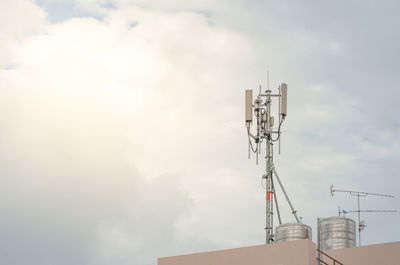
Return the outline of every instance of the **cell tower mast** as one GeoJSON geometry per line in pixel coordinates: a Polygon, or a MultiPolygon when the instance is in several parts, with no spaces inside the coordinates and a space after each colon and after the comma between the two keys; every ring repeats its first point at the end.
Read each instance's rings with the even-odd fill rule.
{"type": "Polygon", "coordinates": [[[258,166],[258,158],[261,153],[262,144],[265,143],[265,150],[266,170],[262,178],[265,184],[266,194],[266,244],[273,243],[274,239],[273,230],[273,216],[274,206],[273,201],[275,201],[279,224],[281,224],[281,219],[273,178],[274,174],[282,190],[295,218],[297,223],[300,223],[299,219],[276,171],[273,162],[273,143],[279,140],[279,153],[280,151],[280,144],[281,126],[287,114],[287,84],[283,83],[278,87],[279,94],[272,94],[269,88],[269,74],[267,74],[268,82],[268,88],[263,94],[261,90],[261,84],[259,87],[259,92],[253,103],[253,90],[246,90],[246,108],[245,119],[248,137],[248,157],[250,158],[251,150],[256,156],[256,163],[258,166]],[[274,124],[275,120],[271,113],[272,98],[279,98],[278,126],[274,130],[274,124]],[[249,131],[253,121],[253,115],[254,113],[257,133],[253,134],[249,131]],[[252,139],[255,145],[253,147],[252,139]]]}

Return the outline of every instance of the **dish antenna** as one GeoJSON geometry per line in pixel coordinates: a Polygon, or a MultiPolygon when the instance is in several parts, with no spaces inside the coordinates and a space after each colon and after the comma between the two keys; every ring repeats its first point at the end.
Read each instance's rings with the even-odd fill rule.
{"type": "Polygon", "coordinates": [[[273,200],[275,200],[277,216],[280,225],[282,223],[275,189],[273,175],[278,182],[295,218],[297,223],[301,223],[292,204],[275,169],[273,162],[273,144],[278,141],[279,145],[279,154],[280,152],[281,126],[287,115],[287,83],[282,83],[278,88],[278,94],[273,94],[269,88],[269,72],[267,72],[268,88],[263,94],[260,84],[258,94],[253,102],[253,90],[246,90],[245,95],[245,121],[248,137],[248,158],[250,159],[251,150],[256,155],[256,163],[258,166],[258,159],[263,144],[265,144],[265,149],[266,171],[262,178],[263,183],[265,183],[266,195],[266,244],[273,243],[273,200]],[[277,98],[279,107],[278,114],[278,125],[275,124],[275,119],[271,114],[271,106],[273,98],[277,98]],[[249,132],[255,117],[256,133],[249,132]]]}
{"type": "Polygon", "coordinates": [[[357,213],[358,217],[358,228],[359,242],[359,246],[361,246],[361,231],[365,229],[366,225],[364,220],[360,220],[360,217],[361,213],[374,213],[381,212],[379,213],[388,212],[398,212],[395,210],[361,210],[360,207],[360,197],[366,197],[370,195],[374,196],[387,197],[393,198],[396,196],[391,195],[374,193],[358,191],[344,190],[334,189],[332,184],[330,188],[331,197],[332,196],[333,196],[335,192],[341,192],[350,194],[352,196],[357,196],[357,210],[344,210],[339,208],[339,216],[343,215],[344,217],[346,214],[353,213],[357,213]]]}

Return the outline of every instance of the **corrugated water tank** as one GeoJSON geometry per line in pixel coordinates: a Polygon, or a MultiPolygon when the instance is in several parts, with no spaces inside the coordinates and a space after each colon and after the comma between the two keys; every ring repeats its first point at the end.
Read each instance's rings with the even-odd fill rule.
{"type": "Polygon", "coordinates": [[[296,223],[286,223],[288,224],[283,224],[276,227],[275,240],[276,243],[283,242],[292,241],[304,239],[312,239],[312,230],[310,226],[304,224],[296,223]]]}
{"type": "Polygon", "coordinates": [[[319,219],[318,224],[318,242],[320,250],[327,250],[354,247],[356,246],[356,226],[355,222],[351,219],[343,217],[330,217],[328,218],[323,218],[319,219]]]}

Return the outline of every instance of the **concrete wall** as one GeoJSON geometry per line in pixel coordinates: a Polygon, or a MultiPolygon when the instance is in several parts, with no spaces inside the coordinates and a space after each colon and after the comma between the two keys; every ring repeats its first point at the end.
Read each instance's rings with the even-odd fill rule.
{"type": "MultiPolygon", "coordinates": [[[[269,245],[264,245],[232,249],[208,252],[185,255],[162,258],[158,258],[158,265],[316,265],[316,246],[311,240],[299,240],[297,241],[287,242],[269,245]]],[[[345,265],[400,265],[400,242],[388,243],[343,249],[326,251],[326,253],[345,265]]],[[[330,265],[333,263],[331,259],[322,257],[322,259],[330,265]]]]}
{"type": "MultiPolygon", "coordinates": [[[[326,251],[326,253],[345,265],[400,265],[400,242],[391,242],[393,243],[388,243],[358,247],[342,249],[326,251]]],[[[327,260],[329,259],[322,259],[329,264],[333,264],[327,260]]]]}
{"type": "Polygon", "coordinates": [[[315,265],[316,263],[315,245],[311,240],[305,239],[307,240],[301,240],[276,244],[255,246],[224,250],[169,257],[158,259],[158,265],[315,265]]]}

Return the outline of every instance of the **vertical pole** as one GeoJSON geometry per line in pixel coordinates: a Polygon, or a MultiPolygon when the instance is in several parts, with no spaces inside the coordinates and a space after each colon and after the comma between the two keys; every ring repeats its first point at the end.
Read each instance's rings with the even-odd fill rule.
{"type": "MultiPolygon", "coordinates": [[[[317,249],[319,250],[321,249],[320,242],[320,219],[321,218],[317,217],[317,249]]],[[[317,264],[319,265],[321,264],[319,260],[320,258],[321,260],[321,255],[320,251],[317,251],[317,257],[318,259],[317,264]]]]}
{"type": "Polygon", "coordinates": [[[255,112],[257,120],[257,127],[256,144],[257,148],[256,149],[256,165],[258,165],[258,161],[259,149],[261,145],[260,140],[260,134],[261,116],[260,110],[261,104],[261,100],[260,96],[261,92],[261,86],[260,88],[260,92],[255,101],[255,112]]]}
{"type": "Polygon", "coordinates": [[[361,246],[361,233],[360,218],[360,196],[358,193],[357,197],[358,201],[358,224],[359,240],[359,246],[361,246]]]}
{"type": "Polygon", "coordinates": [[[250,147],[251,143],[249,138],[248,149],[248,159],[250,159],[250,151],[251,145],[250,147]]]}
{"type": "Polygon", "coordinates": [[[271,190],[270,194],[271,214],[271,228],[270,241],[273,242],[274,242],[274,236],[273,225],[274,217],[273,213],[274,211],[274,199],[273,195],[275,195],[272,184],[272,175],[271,173],[270,184],[270,190],[271,190]]]}
{"type": "Polygon", "coordinates": [[[267,133],[268,133],[266,140],[266,176],[266,244],[268,244],[272,243],[272,220],[271,210],[272,206],[271,202],[271,179],[272,175],[271,162],[271,151],[270,128],[270,106],[271,108],[270,101],[271,103],[270,96],[269,97],[270,91],[268,90],[265,92],[267,93],[266,106],[267,118],[266,127],[268,131],[267,133]]]}
{"type": "Polygon", "coordinates": [[[270,172],[270,144],[268,139],[266,142],[266,244],[272,243],[271,242],[271,203],[270,205],[271,199],[271,192],[270,177],[271,179],[270,172]]]}
{"type": "MultiPolygon", "coordinates": [[[[279,93],[279,97],[278,101],[279,111],[278,115],[279,119],[279,123],[277,124],[281,124],[282,115],[281,114],[281,97],[282,99],[281,90],[281,86],[278,87],[279,93]]],[[[279,139],[278,140],[278,153],[280,156],[281,152],[281,139],[279,133],[278,135],[279,139]]]]}

